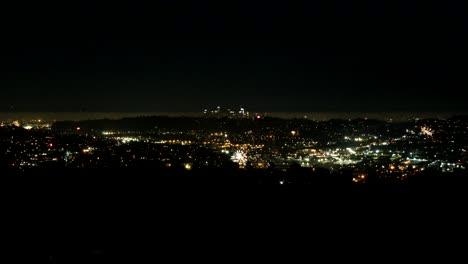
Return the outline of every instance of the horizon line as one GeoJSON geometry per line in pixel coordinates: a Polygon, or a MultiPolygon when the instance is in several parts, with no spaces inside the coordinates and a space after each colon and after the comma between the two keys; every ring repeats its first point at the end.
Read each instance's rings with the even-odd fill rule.
{"type": "MultiPolygon", "coordinates": [[[[296,118],[315,120],[346,119],[366,118],[375,119],[393,119],[398,120],[416,118],[429,118],[444,119],[459,115],[467,115],[468,111],[377,111],[372,112],[366,111],[297,111],[289,112],[279,111],[275,112],[271,111],[263,112],[251,112],[257,114],[269,117],[273,117],[287,119],[298,119],[296,118]]],[[[51,111],[37,112],[33,111],[11,112],[4,112],[0,111],[0,118],[5,121],[15,119],[23,120],[27,119],[31,120],[36,119],[40,119],[58,121],[66,121],[64,120],[77,121],[103,119],[119,119],[131,117],[153,116],[192,117],[202,117],[207,115],[201,112],[190,111],[172,112],[154,111],[126,112],[101,111],[91,112],[78,112],[74,111],[66,112],[55,112],[51,111]]]]}

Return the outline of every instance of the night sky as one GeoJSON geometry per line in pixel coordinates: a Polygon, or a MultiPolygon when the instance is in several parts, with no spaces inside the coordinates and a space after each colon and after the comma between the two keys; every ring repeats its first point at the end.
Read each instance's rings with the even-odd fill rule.
{"type": "Polygon", "coordinates": [[[258,111],[468,111],[465,93],[468,82],[467,66],[468,52],[466,6],[460,1],[440,1],[436,6],[424,1],[328,1],[234,1],[192,2],[164,1],[160,4],[137,4],[79,5],[78,1],[63,5],[38,3],[4,6],[1,12],[0,111],[147,111],[158,112],[201,111],[205,108],[218,106],[233,107],[241,106],[258,111]]]}

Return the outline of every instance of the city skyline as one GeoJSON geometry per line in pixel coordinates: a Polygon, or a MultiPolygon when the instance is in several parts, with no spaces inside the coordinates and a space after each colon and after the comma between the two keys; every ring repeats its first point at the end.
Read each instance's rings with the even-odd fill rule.
{"type": "MultiPolygon", "coordinates": [[[[399,122],[404,122],[419,119],[438,119],[443,120],[454,117],[467,115],[467,111],[430,111],[378,112],[365,112],[361,111],[337,112],[276,112],[254,111],[249,110],[247,116],[252,117],[258,115],[275,118],[286,119],[305,119],[315,121],[327,121],[333,119],[372,119],[399,122]]],[[[11,112],[0,112],[0,122],[11,122],[16,121],[26,123],[35,120],[40,120],[44,122],[67,121],[65,120],[76,121],[107,119],[116,120],[125,118],[166,116],[169,117],[217,117],[211,113],[207,115],[204,111],[192,112],[86,112],[11,112]]]]}
{"type": "Polygon", "coordinates": [[[13,259],[4,263],[145,263],[149,261],[205,260],[281,260],[337,260],[349,256],[388,260],[460,259],[467,220],[463,209],[468,199],[468,63],[468,19],[464,1],[347,1],[343,0],[295,1],[172,1],[91,3],[68,1],[5,2],[2,6],[0,44],[0,166],[4,239],[2,259],[13,259]]]}

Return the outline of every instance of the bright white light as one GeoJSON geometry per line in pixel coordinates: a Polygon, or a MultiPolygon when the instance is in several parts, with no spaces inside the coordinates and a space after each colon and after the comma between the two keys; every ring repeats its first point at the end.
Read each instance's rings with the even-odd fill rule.
{"type": "Polygon", "coordinates": [[[231,158],[233,161],[237,163],[241,166],[245,166],[247,161],[247,155],[243,151],[239,150],[234,153],[234,154],[231,158]]]}
{"type": "Polygon", "coordinates": [[[121,143],[128,143],[133,141],[137,141],[138,143],[139,139],[138,138],[130,137],[120,137],[122,138],[118,138],[123,142],[121,143]]]}
{"type": "Polygon", "coordinates": [[[350,148],[346,148],[347,152],[348,151],[352,154],[356,154],[356,152],[350,148]]]}

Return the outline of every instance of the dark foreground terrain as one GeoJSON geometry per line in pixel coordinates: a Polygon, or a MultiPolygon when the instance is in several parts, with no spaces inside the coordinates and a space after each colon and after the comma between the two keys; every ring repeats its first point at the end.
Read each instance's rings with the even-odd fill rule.
{"type": "Polygon", "coordinates": [[[437,253],[448,259],[464,251],[466,228],[467,181],[463,175],[428,176],[399,183],[378,182],[358,184],[338,175],[324,179],[292,170],[283,174],[223,168],[186,171],[177,169],[132,169],[50,169],[34,170],[15,176],[6,174],[1,180],[3,246],[2,263],[110,263],[142,263],[158,261],[180,262],[184,260],[221,262],[230,261],[266,261],[283,259],[289,261],[295,258],[338,260],[343,258],[354,259],[397,260],[408,253],[415,258],[430,257],[437,253]],[[279,180],[286,180],[280,185],[279,180]]]}

